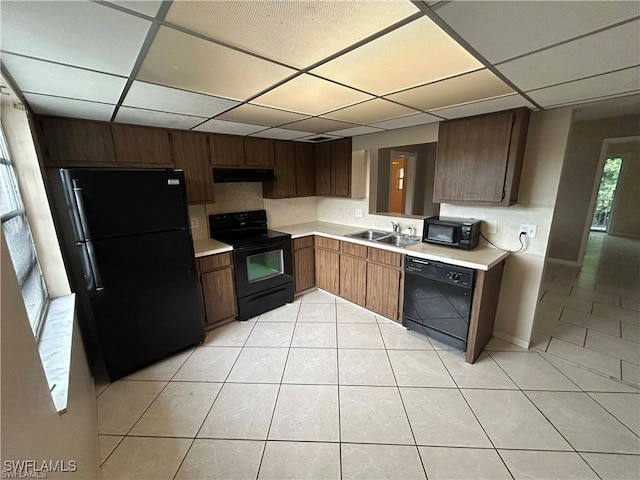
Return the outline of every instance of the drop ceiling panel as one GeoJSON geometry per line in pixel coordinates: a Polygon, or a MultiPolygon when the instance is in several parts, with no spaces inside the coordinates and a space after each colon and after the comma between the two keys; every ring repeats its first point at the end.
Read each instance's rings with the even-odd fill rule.
{"type": "Polygon", "coordinates": [[[326,134],[313,134],[307,137],[303,137],[296,139],[296,141],[312,143],[320,143],[331,140],[337,139],[342,137],[325,133],[326,134]],[[321,136],[322,140],[316,140],[321,136]]]}
{"type": "Polygon", "coordinates": [[[93,2],[79,1],[46,2],[42,1],[26,1],[24,2],[2,2],[1,17],[2,28],[1,37],[2,50],[111,73],[128,76],[132,69],[150,26],[150,22],[93,2]]]}
{"type": "Polygon", "coordinates": [[[174,2],[166,16],[167,21],[233,46],[241,48],[298,68],[307,67],[417,12],[417,8],[407,1],[375,1],[357,2],[335,1],[277,1],[223,1],[201,2],[174,2]]]}
{"type": "Polygon", "coordinates": [[[592,102],[575,108],[573,117],[574,121],[583,121],[625,115],[640,114],[640,94],[628,95],[609,100],[592,102]]]}
{"type": "Polygon", "coordinates": [[[357,103],[371,98],[371,96],[363,93],[307,74],[303,74],[252,100],[253,103],[297,112],[310,115],[316,115],[342,107],[357,103]]]}
{"type": "Polygon", "coordinates": [[[444,2],[436,12],[443,19],[462,37],[490,62],[495,63],[567,40],[619,22],[640,15],[640,7],[637,1],[563,1],[545,2],[466,1],[462,2],[444,2]]]}
{"type": "Polygon", "coordinates": [[[521,107],[535,108],[532,104],[520,95],[515,94],[505,96],[483,101],[476,102],[432,111],[433,114],[449,119],[459,118],[495,112],[521,107]]]}
{"type": "Polygon", "coordinates": [[[153,17],[155,17],[163,1],[153,0],[143,0],[139,1],[133,0],[122,0],[118,1],[114,0],[109,0],[109,3],[115,4],[128,9],[153,17]]]}
{"type": "Polygon", "coordinates": [[[308,132],[321,133],[355,127],[356,125],[349,123],[317,117],[316,117],[284,125],[283,128],[308,132]]]}
{"type": "Polygon", "coordinates": [[[308,116],[292,112],[270,108],[249,104],[244,104],[217,117],[218,119],[238,122],[259,124],[272,127],[300,120],[307,118],[308,116]]]}
{"type": "Polygon", "coordinates": [[[155,111],[123,106],[119,110],[114,121],[121,123],[126,123],[177,129],[188,130],[206,119],[205,118],[155,111]]]}
{"type": "Polygon", "coordinates": [[[245,100],[276,83],[291,75],[294,71],[260,59],[238,52],[166,27],[161,27],[156,36],[138,74],[139,80],[237,100],[245,100]]]}
{"type": "Polygon", "coordinates": [[[65,98],[36,94],[25,93],[24,95],[29,105],[35,113],[43,115],[50,115],[102,121],[109,121],[115,107],[114,105],[84,101],[75,99],[65,98]]]}
{"type": "Polygon", "coordinates": [[[226,121],[223,120],[211,119],[194,129],[195,130],[215,133],[239,135],[247,135],[261,131],[266,129],[265,126],[260,125],[256,125],[226,121]]]}
{"type": "Polygon", "coordinates": [[[345,137],[361,135],[380,132],[384,131],[383,129],[366,126],[355,127],[346,129],[329,132],[330,134],[345,137]]]}
{"type": "Polygon", "coordinates": [[[417,111],[382,99],[375,99],[328,113],[323,115],[323,117],[348,122],[359,124],[365,124],[387,120],[399,117],[418,113],[417,111]]]}
{"type": "Polygon", "coordinates": [[[394,119],[372,124],[371,126],[384,129],[394,129],[407,127],[431,123],[437,122],[441,120],[440,118],[426,113],[418,113],[420,114],[411,115],[394,119]]]}
{"type": "Polygon", "coordinates": [[[583,102],[601,97],[619,94],[636,92],[640,90],[640,67],[635,67],[629,69],[576,81],[556,86],[534,91],[529,93],[532,99],[544,107],[548,107],[565,104],[583,102]]]}
{"type": "Polygon", "coordinates": [[[117,103],[126,83],[126,78],[61,65],[9,54],[2,54],[2,60],[22,92],[36,93],[113,104],[117,103]]]}
{"type": "Polygon", "coordinates": [[[522,90],[527,91],[606,72],[631,66],[640,63],[640,21],[635,21],[594,35],[508,62],[497,67],[503,74],[522,90]]]}
{"type": "Polygon", "coordinates": [[[487,69],[474,72],[391,95],[387,98],[411,107],[422,110],[432,110],[515,93],[510,87],[487,69]]]}
{"type": "Polygon", "coordinates": [[[431,82],[451,76],[478,69],[484,66],[479,62],[438,27],[429,19],[424,17],[391,32],[335,59],[313,70],[312,73],[346,84],[377,95],[382,95],[431,82]]]}
{"type": "Polygon", "coordinates": [[[275,139],[282,140],[291,140],[312,135],[316,135],[311,132],[304,132],[279,128],[269,128],[271,129],[264,130],[251,135],[250,136],[275,139]]]}
{"type": "Polygon", "coordinates": [[[239,102],[221,98],[142,82],[134,81],[122,105],[168,112],[204,117],[212,117],[239,104],[239,102]]]}

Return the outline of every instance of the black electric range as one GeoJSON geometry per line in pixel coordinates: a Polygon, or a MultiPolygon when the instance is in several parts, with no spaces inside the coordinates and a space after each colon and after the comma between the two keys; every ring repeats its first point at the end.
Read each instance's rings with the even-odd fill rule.
{"type": "Polygon", "coordinates": [[[293,275],[292,242],[290,234],[267,229],[267,218],[265,209],[252,211],[209,215],[210,237],[233,246],[234,269],[239,320],[245,320],[293,301],[293,275]]]}

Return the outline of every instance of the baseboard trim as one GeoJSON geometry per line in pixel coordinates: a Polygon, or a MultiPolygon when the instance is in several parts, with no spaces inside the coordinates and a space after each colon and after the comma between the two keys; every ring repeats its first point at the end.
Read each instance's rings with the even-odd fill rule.
{"type": "Polygon", "coordinates": [[[494,330],[493,336],[499,339],[518,346],[525,349],[529,349],[529,342],[516,337],[499,332],[494,330]]]}
{"type": "Polygon", "coordinates": [[[547,257],[546,261],[550,263],[557,264],[565,265],[575,267],[579,267],[581,266],[580,262],[576,261],[572,261],[553,258],[551,257],[547,257]]]}

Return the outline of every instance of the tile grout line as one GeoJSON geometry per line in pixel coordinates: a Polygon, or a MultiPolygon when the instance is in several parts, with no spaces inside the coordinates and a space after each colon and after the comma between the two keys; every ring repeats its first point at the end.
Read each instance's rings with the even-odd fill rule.
{"type": "Polygon", "coordinates": [[[335,304],[336,328],[336,367],[337,379],[338,421],[338,434],[339,444],[339,472],[340,480],[344,479],[343,478],[342,446],[341,409],[340,383],[340,369],[339,354],[340,348],[339,344],[338,323],[338,315],[337,300],[334,298],[335,304]]]}
{"type": "MultiPolygon", "coordinates": [[[[587,392],[584,392],[588,397],[614,418],[635,436],[640,438],[640,435],[634,431],[621,420],[613,413],[603,405],[595,398],[587,392]]],[[[634,393],[629,392],[628,395],[639,395],[634,393]]],[[[625,395],[625,393],[618,393],[615,395],[625,395]]],[[[610,392],[598,392],[601,393],[612,393],[610,392]]]]}

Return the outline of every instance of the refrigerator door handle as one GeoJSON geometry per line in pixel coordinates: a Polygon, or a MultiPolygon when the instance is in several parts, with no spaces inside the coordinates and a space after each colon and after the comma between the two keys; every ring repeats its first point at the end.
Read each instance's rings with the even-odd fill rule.
{"type": "Polygon", "coordinates": [[[95,253],[92,242],[88,240],[86,243],[86,249],[89,261],[89,265],[93,275],[93,280],[96,291],[104,290],[104,288],[98,268],[96,259],[95,258],[95,253]]]}
{"type": "Polygon", "coordinates": [[[82,189],[79,185],[78,179],[72,179],[73,192],[75,199],[78,216],[78,228],[83,239],[88,240],[91,238],[87,220],[86,219],[86,215],[82,193],[82,189]]]}

